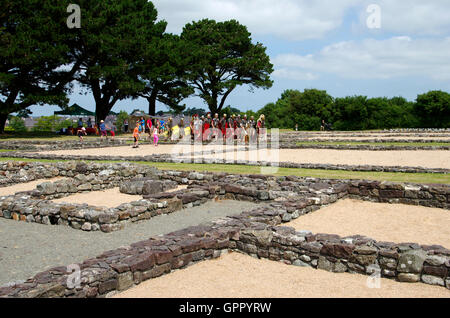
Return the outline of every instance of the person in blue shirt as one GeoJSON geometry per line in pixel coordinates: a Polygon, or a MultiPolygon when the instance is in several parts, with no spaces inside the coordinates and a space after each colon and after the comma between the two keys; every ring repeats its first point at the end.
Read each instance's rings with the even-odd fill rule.
{"type": "Polygon", "coordinates": [[[105,123],[102,119],[100,122],[100,124],[99,129],[100,127],[101,140],[103,140],[103,137],[107,138],[107,132],[105,123]]]}
{"type": "Polygon", "coordinates": [[[140,117],[142,118],[139,121],[139,132],[142,133],[145,131],[145,121],[144,117],[140,117]]]}

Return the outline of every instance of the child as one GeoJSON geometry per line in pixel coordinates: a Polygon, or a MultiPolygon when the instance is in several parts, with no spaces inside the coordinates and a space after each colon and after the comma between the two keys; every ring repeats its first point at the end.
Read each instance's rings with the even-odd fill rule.
{"type": "Polygon", "coordinates": [[[101,139],[102,141],[104,136],[107,140],[107,134],[106,125],[103,119],[102,121],[101,119],[100,124],[100,128],[99,126],[101,135],[101,139]]]}
{"type": "Polygon", "coordinates": [[[85,127],[82,127],[82,128],[78,130],[77,134],[79,138],[80,142],[83,142],[83,136],[86,135],[87,135],[85,127]]]}
{"type": "Polygon", "coordinates": [[[114,123],[111,125],[110,131],[111,135],[111,140],[113,140],[114,142],[115,137],[116,127],[114,123]]]}
{"type": "Polygon", "coordinates": [[[156,148],[158,145],[159,138],[158,134],[158,130],[155,126],[153,130],[154,144],[156,148]]]}
{"type": "Polygon", "coordinates": [[[137,121],[136,126],[133,133],[134,140],[134,144],[133,148],[137,148],[139,147],[138,143],[139,139],[139,133],[140,123],[138,122],[137,121]]]}

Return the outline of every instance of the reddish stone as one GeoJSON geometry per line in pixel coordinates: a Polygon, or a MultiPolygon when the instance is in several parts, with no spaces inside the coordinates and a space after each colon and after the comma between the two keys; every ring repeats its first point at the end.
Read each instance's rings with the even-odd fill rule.
{"type": "Polygon", "coordinates": [[[99,294],[104,294],[108,292],[116,289],[118,281],[116,280],[118,279],[112,279],[99,284],[98,289],[99,294]]]}
{"type": "Polygon", "coordinates": [[[352,254],[352,253],[355,248],[355,246],[350,244],[324,244],[320,252],[321,254],[326,255],[333,256],[337,258],[349,258],[352,254]]]}
{"type": "Polygon", "coordinates": [[[155,257],[154,252],[148,252],[135,256],[134,256],[124,260],[123,263],[124,263],[128,264],[132,272],[139,271],[145,271],[150,269],[154,266],[155,262],[155,257]]]}
{"type": "Polygon", "coordinates": [[[444,278],[447,276],[448,270],[446,267],[442,266],[431,266],[425,265],[423,269],[423,273],[429,275],[431,275],[439,277],[444,278]]]}
{"type": "Polygon", "coordinates": [[[97,296],[98,292],[98,288],[94,287],[89,287],[91,288],[87,288],[86,293],[86,297],[89,298],[95,298],[97,296]]]}
{"type": "Polygon", "coordinates": [[[172,252],[168,250],[161,250],[155,252],[156,263],[159,265],[170,262],[172,260],[173,256],[172,252]]]}
{"type": "Polygon", "coordinates": [[[201,244],[199,239],[186,239],[182,241],[181,241],[178,243],[181,248],[182,248],[183,252],[183,253],[187,253],[199,250],[200,248],[201,250],[201,244]]]}
{"type": "Polygon", "coordinates": [[[178,269],[183,267],[189,264],[192,260],[192,254],[184,254],[182,255],[172,259],[171,262],[171,268],[174,269],[178,269]]]}
{"type": "Polygon", "coordinates": [[[130,270],[130,266],[126,264],[118,263],[114,264],[111,264],[111,268],[113,268],[116,272],[121,273],[126,272],[130,270]]]}

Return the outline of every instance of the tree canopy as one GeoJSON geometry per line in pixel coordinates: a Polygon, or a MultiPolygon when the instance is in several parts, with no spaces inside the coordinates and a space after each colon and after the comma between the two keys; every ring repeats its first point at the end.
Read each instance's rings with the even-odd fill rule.
{"type": "Polygon", "coordinates": [[[75,77],[84,87],[91,90],[96,104],[97,121],[104,120],[118,101],[131,97],[139,91],[143,90],[144,84],[138,80],[139,70],[138,65],[148,46],[156,38],[160,38],[165,30],[167,22],[163,21],[157,22],[157,11],[152,3],[145,0],[109,0],[92,2],[88,0],[79,1],[79,6],[83,9],[82,28],[78,29],[78,35],[73,47],[78,60],[82,61],[81,70],[75,77]]]}
{"type": "Polygon", "coordinates": [[[156,100],[166,105],[177,113],[181,112],[185,109],[185,105],[180,105],[181,101],[194,93],[194,91],[187,83],[184,79],[186,70],[188,67],[188,51],[184,42],[177,35],[169,34],[162,34],[161,38],[156,38],[150,43],[149,43],[144,51],[141,62],[138,65],[139,80],[143,82],[144,86],[143,90],[136,93],[135,97],[141,97],[146,98],[149,104],[149,109],[148,113],[155,116],[156,110],[156,100]]]}
{"type": "Polygon", "coordinates": [[[0,15],[0,132],[3,132],[8,114],[24,110],[32,105],[41,105],[48,104],[66,106],[68,101],[66,94],[70,86],[66,85],[73,80],[73,75],[77,70],[80,64],[74,63],[69,47],[72,37],[66,25],[66,7],[63,2],[58,2],[47,0],[1,0],[0,5],[2,9],[0,15]]]}
{"type": "Polygon", "coordinates": [[[269,76],[273,71],[273,66],[270,62],[270,58],[266,53],[266,48],[260,43],[253,44],[251,36],[246,27],[235,20],[221,22],[205,19],[185,25],[180,38],[186,43],[189,54],[189,66],[186,76],[186,80],[196,91],[197,95],[204,100],[212,113],[220,112],[224,106],[227,98],[238,86],[248,84],[252,88],[270,88],[273,83],[269,76]]]}

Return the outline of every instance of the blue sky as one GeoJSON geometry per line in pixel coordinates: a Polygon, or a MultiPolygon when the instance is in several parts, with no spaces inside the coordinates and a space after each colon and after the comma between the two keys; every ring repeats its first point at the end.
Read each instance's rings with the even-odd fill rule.
{"type": "MultiPolygon", "coordinates": [[[[254,42],[262,42],[265,46],[276,71],[271,75],[275,85],[269,90],[258,89],[251,94],[246,86],[238,89],[227,99],[226,104],[245,110],[256,110],[268,103],[276,101],[285,89],[295,89],[316,88],[325,90],[334,97],[353,95],[378,96],[402,96],[413,101],[417,95],[435,89],[450,92],[450,0],[370,0],[277,0],[153,0],[161,18],[168,22],[168,32],[179,34],[186,23],[204,18],[210,18],[219,21],[235,19],[248,27],[254,42]],[[368,21],[380,22],[380,28],[368,28],[368,21]],[[376,5],[377,11],[367,11],[370,5],[376,5]]],[[[147,110],[148,106],[145,99],[119,101],[112,110],[116,111],[125,110],[129,112],[136,108],[147,110]]],[[[77,103],[90,110],[95,111],[95,104],[91,94],[80,95],[78,87],[70,97],[72,103],[77,103]]],[[[58,107],[47,106],[30,108],[35,116],[52,114],[58,107]]],[[[199,98],[189,98],[184,101],[188,107],[206,107],[199,98]]],[[[168,109],[163,105],[159,104],[156,111],[168,109]]]]}

